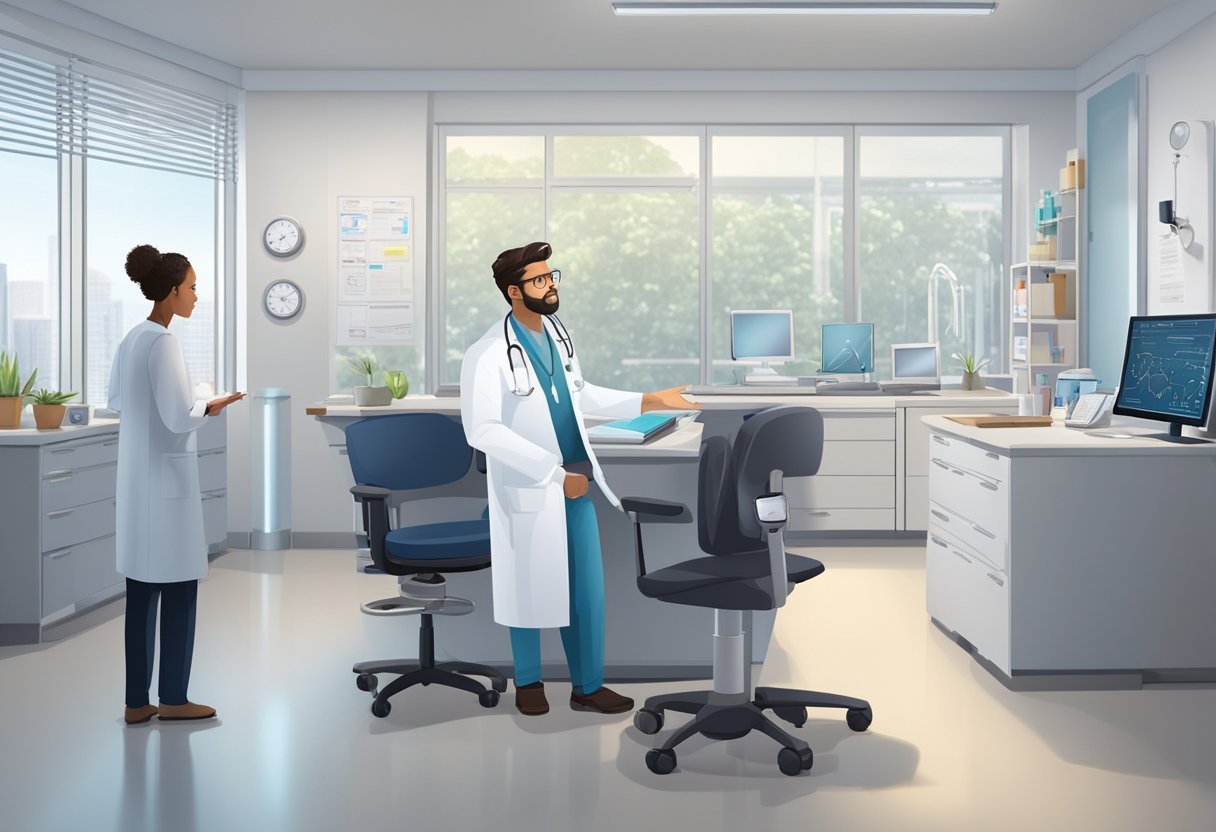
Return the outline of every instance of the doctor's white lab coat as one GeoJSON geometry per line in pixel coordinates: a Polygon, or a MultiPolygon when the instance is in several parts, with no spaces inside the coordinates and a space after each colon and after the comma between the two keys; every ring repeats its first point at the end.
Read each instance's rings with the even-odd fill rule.
{"type": "Polygon", "coordinates": [[[117,517],[116,534],[117,570],[126,577],[143,582],[164,583],[201,579],[206,575],[208,566],[198,471],[195,431],[204,424],[206,401],[194,401],[185,363],[176,338],[162,325],[144,320],[126,335],[115,356],[110,379],[108,408],[120,412],[116,507],[117,517]]]}
{"type": "MultiPolygon", "coordinates": [[[[486,454],[491,545],[492,590],[495,622],[509,626],[535,628],[563,627],[569,624],[569,589],[563,468],[559,445],[548,407],[549,386],[520,350],[514,351],[516,367],[526,362],[536,391],[525,397],[514,395],[501,319],[465,353],[461,375],[461,417],[468,444],[486,454]]],[[[621,419],[640,414],[641,394],[603,388],[586,383],[581,392],[574,389],[576,379],[558,361],[558,370],[565,372],[583,442],[593,467],[595,483],[613,505],[620,507],[618,498],[609,490],[583,425],[583,413],[621,419]]],[[[559,359],[567,358],[559,345],[559,359]]]]}

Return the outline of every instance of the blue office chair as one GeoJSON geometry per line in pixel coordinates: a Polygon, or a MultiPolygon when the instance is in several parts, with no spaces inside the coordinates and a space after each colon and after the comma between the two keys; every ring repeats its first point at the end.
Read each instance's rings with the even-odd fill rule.
{"type": "Polygon", "coordinates": [[[871,706],[864,700],[829,693],[761,687],[747,697],[747,675],[742,618],[743,611],[781,608],[791,589],[825,571],[819,560],[786,553],[782,536],[788,517],[782,477],[816,475],[822,458],[823,417],[811,407],[785,406],[765,409],[743,422],[733,446],[725,436],[708,437],[701,446],[698,476],[698,535],[700,547],[707,555],[650,572],[646,570],[641,526],[651,523],[688,523],[693,518],[683,504],[645,498],[624,498],[621,503],[634,522],[638,572],[637,585],[643,594],[662,602],[715,609],[713,690],[651,696],[635,714],[635,726],[646,735],[662,730],[665,710],[694,714],[693,719],[645,757],[648,768],[658,774],[669,774],[676,766],[675,746],[698,733],[714,740],[735,739],[758,729],[783,745],[777,760],[782,773],[793,776],[811,768],[814,755],[808,745],[769,720],[765,710],[800,728],[806,721],[808,707],[843,708],[850,729],[865,732],[872,720],[871,706]]]}
{"type": "MultiPolygon", "coordinates": [[[[474,611],[473,601],[447,596],[444,574],[485,569],[491,564],[488,513],[474,519],[390,528],[388,503],[393,492],[434,487],[454,482],[467,474],[473,454],[459,423],[449,417],[431,413],[411,413],[362,419],[345,429],[348,456],[356,484],[350,491],[361,506],[373,562],[377,570],[398,577],[399,596],[362,604],[364,614],[382,616],[421,614],[418,662],[399,660],[363,662],[353,666],[359,689],[373,693],[372,714],[382,718],[390,713],[389,697],[415,684],[439,684],[476,693],[482,706],[493,708],[506,688],[505,676],[491,667],[463,662],[435,663],[433,615],[463,615],[474,611]],[[401,674],[382,690],[378,690],[378,673],[401,674]],[[489,678],[490,689],[471,679],[469,675],[489,678]]],[[[484,457],[478,454],[478,470],[485,474],[484,457]]]]}

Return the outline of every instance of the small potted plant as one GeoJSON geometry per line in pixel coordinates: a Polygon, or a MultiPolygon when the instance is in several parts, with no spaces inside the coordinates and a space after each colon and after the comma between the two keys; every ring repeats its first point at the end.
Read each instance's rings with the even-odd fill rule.
{"type": "Polygon", "coordinates": [[[32,407],[37,429],[42,430],[60,429],[66,410],[65,405],[77,394],[73,392],[62,392],[40,389],[30,396],[33,403],[32,407]]]}
{"type": "Polygon", "coordinates": [[[349,362],[359,375],[365,377],[367,381],[366,386],[354,386],[355,405],[361,407],[390,405],[392,401],[392,395],[387,387],[378,387],[372,386],[375,369],[375,359],[369,354],[363,354],[349,358],[349,362]]]}
{"type": "Polygon", "coordinates": [[[17,356],[14,355],[10,358],[7,352],[0,352],[0,429],[18,429],[25,402],[30,395],[38,370],[33,371],[23,386],[21,385],[17,356]]]}
{"type": "Polygon", "coordinates": [[[394,399],[399,399],[403,398],[407,395],[409,387],[409,381],[404,371],[396,370],[384,372],[385,383],[394,399]]]}
{"type": "Polygon", "coordinates": [[[955,352],[952,357],[959,361],[963,371],[961,382],[962,390],[979,390],[984,389],[985,383],[981,374],[982,369],[990,363],[988,358],[977,361],[974,355],[970,353],[961,353],[955,352]]]}

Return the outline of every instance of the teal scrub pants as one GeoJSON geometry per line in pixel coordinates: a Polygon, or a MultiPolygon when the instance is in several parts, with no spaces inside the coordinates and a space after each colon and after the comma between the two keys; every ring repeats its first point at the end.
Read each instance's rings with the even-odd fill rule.
{"type": "MultiPolygon", "coordinates": [[[[560,631],[574,692],[581,695],[595,692],[603,685],[604,649],[604,579],[597,519],[590,493],[579,498],[565,500],[569,573],[570,623],[560,631]]],[[[541,642],[539,629],[510,627],[510,634],[514,663],[514,679],[517,687],[541,681],[541,642]]]]}

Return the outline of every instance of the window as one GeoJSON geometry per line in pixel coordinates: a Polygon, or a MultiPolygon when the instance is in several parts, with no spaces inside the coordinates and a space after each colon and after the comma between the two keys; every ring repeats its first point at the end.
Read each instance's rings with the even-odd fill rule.
{"type": "Polygon", "coordinates": [[[958,351],[990,359],[993,368],[1008,368],[1004,288],[1005,212],[1007,133],[990,130],[984,135],[897,133],[859,136],[859,320],[875,323],[875,362],[879,377],[890,377],[890,344],[895,343],[939,341],[943,376],[961,372],[949,356],[958,351]],[[930,324],[931,311],[936,313],[936,326],[930,324]]]}

